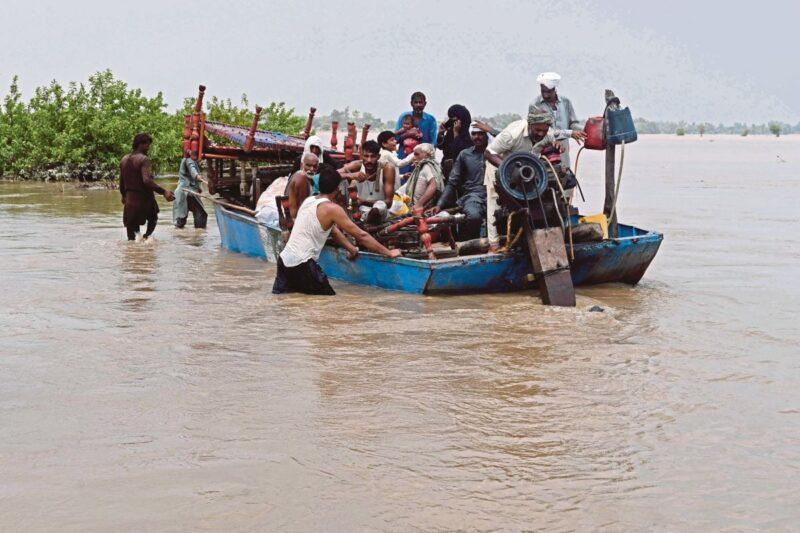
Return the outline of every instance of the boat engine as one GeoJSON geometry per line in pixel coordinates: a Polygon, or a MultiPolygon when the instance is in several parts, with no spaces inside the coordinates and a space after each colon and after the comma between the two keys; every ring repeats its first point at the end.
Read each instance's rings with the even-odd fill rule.
{"type": "Polygon", "coordinates": [[[506,157],[497,172],[495,187],[499,197],[499,205],[495,218],[499,235],[505,235],[509,230],[513,234],[520,228],[521,220],[514,220],[509,225],[508,220],[518,211],[526,209],[534,228],[560,227],[565,230],[566,217],[572,214],[572,209],[565,200],[561,192],[563,188],[557,180],[563,180],[565,176],[560,171],[560,155],[557,149],[551,153],[542,155],[549,163],[528,152],[515,152],[506,157]]]}

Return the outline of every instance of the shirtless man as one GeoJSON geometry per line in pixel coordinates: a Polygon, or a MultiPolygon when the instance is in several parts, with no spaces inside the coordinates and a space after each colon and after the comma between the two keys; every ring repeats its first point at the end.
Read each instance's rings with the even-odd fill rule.
{"type": "Polygon", "coordinates": [[[149,134],[142,133],[135,136],[132,147],[132,152],[124,156],[120,163],[120,177],[119,188],[124,206],[123,217],[123,225],[125,226],[128,240],[134,241],[141,225],[146,224],[146,229],[143,239],[147,239],[154,231],[157,223],[159,208],[155,199],[154,192],[163,195],[167,201],[174,201],[174,195],[172,191],[166,190],[157,184],[153,179],[152,164],[148,156],[152,138],[149,134]]]}
{"type": "Polygon", "coordinates": [[[295,172],[289,180],[285,193],[289,200],[289,209],[292,219],[295,219],[300,206],[306,198],[318,192],[318,174],[319,160],[317,156],[310,152],[305,152],[301,161],[301,169],[295,172]]]}

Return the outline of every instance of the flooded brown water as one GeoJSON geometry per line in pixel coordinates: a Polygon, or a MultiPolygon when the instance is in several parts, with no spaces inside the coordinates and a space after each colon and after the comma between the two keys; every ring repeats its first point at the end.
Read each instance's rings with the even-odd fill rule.
{"type": "MultiPolygon", "coordinates": [[[[270,295],[274,267],[221,249],[213,217],[208,231],[172,229],[167,206],[151,243],[125,242],[118,193],[48,185],[0,183],[0,529],[5,530],[524,530],[791,530],[800,522],[800,290],[796,281],[800,256],[800,142],[798,138],[735,137],[677,138],[650,136],[627,148],[619,211],[622,221],[665,232],[662,249],[639,287],[615,285],[578,289],[578,309],[547,309],[529,294],[451,297],[420,297],[336,283],[337,298],[270,295]]],[[[584,154],[580,172],[592,213],[602,204],[599,154],[584,154]]]]}

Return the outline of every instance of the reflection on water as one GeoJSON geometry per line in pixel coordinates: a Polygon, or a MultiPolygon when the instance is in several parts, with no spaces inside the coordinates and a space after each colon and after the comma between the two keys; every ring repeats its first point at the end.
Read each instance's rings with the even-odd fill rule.
{"type": "MultiPolygon", "coordinates": [[[[784,198],[797,198],[800,164],[786,155],[800,152],[797,138],[677,139],[647,136],[628,149],[620,210],[623,220],[666,233],[663,249],[639,287],[616,285],[580,288],[577,309],[547,309],[531,294],[420,297],[336,283],[337,297],[272,296],[273,266],[222,250],[213,219],[207,231],[171,228],[169,205],[162,206],[161,222],[150,242],[125,242],[118,192],[43,185],[0,184],[0,402],[0,525],[5,529],[168,529],[177,528],[326,530],[425,529],[789,529],[798,521],[796,470],[800,464],[800,401],[797,316],[800,292],[791,281],[798,264],[797,202],[786,202],[779,211],[758,190],[780,191],[784,198]],[[777,148],[788,163],[774,163],[777,148]]],[[[601,160],[592,153],[581,159],[588,214],[602,204],[601,160]]]]}

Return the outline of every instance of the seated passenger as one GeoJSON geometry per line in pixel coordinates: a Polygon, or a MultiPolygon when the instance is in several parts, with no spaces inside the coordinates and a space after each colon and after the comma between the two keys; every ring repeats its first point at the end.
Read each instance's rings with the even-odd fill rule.
{"type": "MultiPolygon", "coordinates": [[[[305,141],[303,154],[310,152],[317,156],[319,161],[319,165],[326,164],[333,164],[333,163],[324,152],[322,141],[317,135],[312,135],[305,141]]],[[[293,173],[301,169],[302,165],[301,158],[302,160],[302,155],[295,160],[291,173],[293,173]]]]}
{"type": "Polygon", "coordinates": [[[317,156],[310,152],[305,152],[301,158],[302,168],[294,173],[288,181],[285,196],[288,196],[289,209],[291,218],[295,219],[300,206],[306,198],[318,192],[318,183],[319,177],[317,173],[319,164],[319,160],[317,156]]]}
{"type": "Polygon", "coordinates": [[[276,196],[285,195],[289,179],[289,176],[283,176],[274,180],[261,194],[257,202],[255,210],[257,220],[272,227],[277,228],[279,224],[279,219],[276,201],[275,200],[276,196]]]}
{"type": "Polygon", "coordinates": [[[278,259],[277,272],[272,291],[275,294],[294,292],[310,294],[334,295],[335,293],[317,262],[329,235],[333,235],[333,240],[345,249],[350,260],[354,260],[358,254],[358,249],[343,235],[342,230],[348,233],[369,251],[391,258],[400,256],[400,250],[389,250],[378,242],[368,233],[356,225],[337,202],[340,198],[340,175],[332,167],[324,166],[320,173],[319,185],[320,191],[318,195],[306,198],[300,208],[291,234],[278,259]]]}
{"type": "Polygon", "coordinates": [[[486,205],[487,199],[486,188],[484,184],[485,162],[485,151],[489,142],[488,134],[473,124],[470,128],[472,147],[462,150],[456,158],[447,184],[443,193],[436,205],[430,210],[433,215],[444,209],[456,204],[461,207],[467,221],[459,226],[459,240],[467,240],[479,238],[481,226],[486,215],[486,205]]]}
{"type": "Polygon", "coordinates": [[[414,158],[413,154],[413,150],[403,159],[398,158],[395,153],[397,150],[397,139],[394,132],[387,130],[382,132],[378,136],[377,141],[381,148],[379,162],[385,165],[390,164],[398,168],[412,164],[414,158]]]}
{"type": "Polygon", "coordinates": [[[435,149],[433,145],[428,143],[424,143],[417,146],[414,150],[415,167],[409,179],[405,185],[403,193],[411,198],[411,206],[415,214],[420,214],[437,200],[438,195],[444,190],[444,178],[441,167],[434,159],[435,149]]]}
{"type": "Polygon", "coordinates": [[[374,206],[377,202],[381,202],[384,208],[391,205],[395,189],[395,179],[398,171],[394,165],[387,165],[380,162],[380,146],[375,140],[368,140],[363,145],[361,161],[353,161],[346,164],[339,170],[340,175],[354,184],[357,190],[359,203],[365,206],[374,206]]]}

